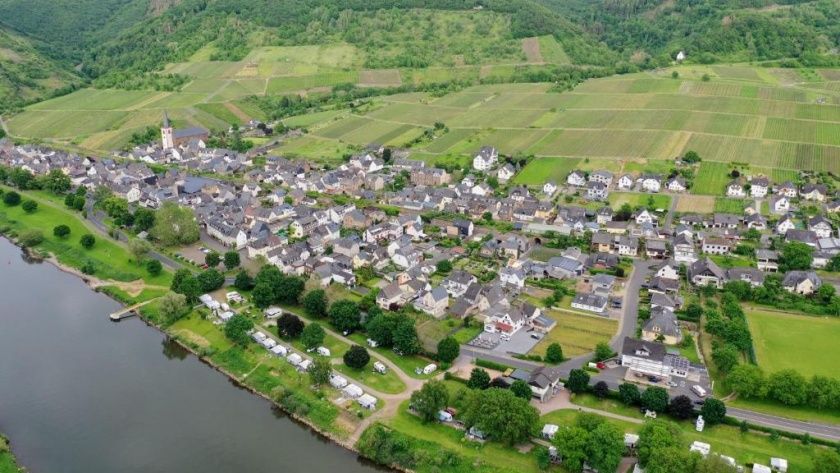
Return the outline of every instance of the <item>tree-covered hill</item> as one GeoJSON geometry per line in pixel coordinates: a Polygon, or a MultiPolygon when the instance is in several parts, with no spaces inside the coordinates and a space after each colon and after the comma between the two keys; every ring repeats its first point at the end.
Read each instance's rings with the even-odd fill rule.
{"type": "Polygon", "coordinates": [[[840,0],[540,0],[544,5],[567,16],[590,34],[626,58],[641,63],[646,61],[661,65],[671,60],[678,51],[684,50],[690,58],[702,62],[731,62],[794,59],[800,64],[812,66],[840,64],[840,59],[837,55],[840,47],[840,0]]]}

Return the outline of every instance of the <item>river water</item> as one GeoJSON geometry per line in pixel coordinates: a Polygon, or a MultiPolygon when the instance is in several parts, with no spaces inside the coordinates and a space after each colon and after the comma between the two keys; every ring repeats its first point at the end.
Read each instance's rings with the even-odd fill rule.
{"type": "Polygon", "coordinates": [[[51,265],[26,263],[19,249],[0,237],[0,432],[7,434],[20,463],[32,473],[189,472],[203,473],[318,472],[369,473],[377,470],[360,462],[356,455],[326,441],[279,413],[266,401],[236,387],[229,380],[177,346],[167,342],[162,334],[135,318],[113,324],[107,315],[120,307],[116,302],[87,288],[77,277],[62,272],[51,265]]]}

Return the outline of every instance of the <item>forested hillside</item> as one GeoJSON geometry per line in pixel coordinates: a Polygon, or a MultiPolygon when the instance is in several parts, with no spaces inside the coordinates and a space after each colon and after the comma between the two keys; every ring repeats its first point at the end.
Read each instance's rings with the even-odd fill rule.
{"type": "Polygon", "coordinates": [[[72,90],[83,81],[69,69],[44,56],[27,40],[0,27],[0,112],[16,107],[37,99],[72,90]]]}
{"type": "Polygon", "coordinates": [[[840,0],[539,0],[545,5],[568,16],[590,34],[627,58],[641,64],[666,64],[679,50],[684,50],[690,59],[705,63],[795,59],[789,65],[823,66],[840,64],[837,51],[840,46],[840,0]]]}

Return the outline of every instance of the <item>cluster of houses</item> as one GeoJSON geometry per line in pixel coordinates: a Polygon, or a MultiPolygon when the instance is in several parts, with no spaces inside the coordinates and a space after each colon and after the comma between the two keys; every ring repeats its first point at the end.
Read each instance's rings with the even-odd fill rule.
{"type": "Polygon", "coordinates": [[[610,187],[620,191],[633,191],[653,193],[658,193],[664,190],[678,193],[687,191],[687,183],[683,177],[678,175],[668,178],[664,178],[660,175],[652,173],[644,173],[637,176],[626,174],[616,177],[612,172],[605,170],[598,170],[590,172],[586,172],[579,170],[574,170],[567,176],[566,183],[569,187],[581,192],[584,197],[590,200],[605,200],[608,196],[610,187]]]}

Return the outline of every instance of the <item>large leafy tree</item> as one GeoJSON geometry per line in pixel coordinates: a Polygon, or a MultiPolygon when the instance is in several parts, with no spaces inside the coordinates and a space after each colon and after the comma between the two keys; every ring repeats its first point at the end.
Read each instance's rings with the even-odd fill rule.
{"type": "Polygon", "coordinates": [[[623,432],[613,425],[603,421],[601,424],[591,431],[589,447],[588,448],[588,463],[594,468],[599,471],[616,471],[624,452],[623,432]]]}
{"type": "Polygon", "coordinates": [[[811,269],[814,249],[805,243],[795,241],[787,243],[783,246],[781,254],[779,259],[780,263],[780,271],[801,270],[811,269]]]}
{"type": "Polygon", "coordinates": [[[656,386],[649,387],[642,393],[641,400],[641,405],[646,409],[660,413],[665,412],[668,406],[669,400],[669,396],[667,392],[664,388],[656,386]]]}
{"type": "Polygon", "coordinates": [[[236,314],[226,323],[224,331],[226,336],[235,343],[242,346],[247,345],[249,339],[248,332],[252,329],[254,325],[252,321],[244,315],[236,314]]]}
{"type": "Polygon", "coordinates": [[[641,396],[640,392],[638,388],[635,384],[629,383],[622,383],[619,387],[619,396],[623,403],[627,405],[634,405],[639,403],[641,396]]]}
{"type": "Polygon", "coordinates": [[[728,386],[740,396],[744,398],[762,398],[766,392],[766,382],[762,370],[757,366],[749,364],[744,364],[734,367],[725,380],[728,386]]]}
{"type": "Polygon", "coordinates": [[[319,323],[311,323],[305,327],[301,333],[301,341],[306,349],[312,349],[316,348],[322,344],[325,338],[326,333],[319,323]]]}
{"type": "Polygon", "coordinates": [[[413,355],[418,353],[421,349],[418,336],[415,327],[414,320],[407,317],[400,317],[397,322],[393,335],[393,347],[403,355],[413,355]]]}
{"type": "Polygon", "coordinates": [[[344,299],[337,301],[330,306],[329,311],[329,318],[334,327],[343,332],[351,332],[359,328],[361,324],[361,313],[358,304],[352,301],[344,299]]]}
{"type": "Polygon", "coordinates": [[[590,378],[589,374],[585,371],[581,369],[574,369],[570,371],[569,378],[566,386],[570,391],[574,393],[578,393],[585,392],[588,388],[590,378]]]}
{"type": "Polygon", "coordinates": [[[349,367],[355,369],[362,369],[370,362],[370,356],[368,352],[364,347],[358,345],[354,345],[344,354],[343,359],[344,363],[349,367]]]}
{"type": "Polygon", "coordinates": [[[640,430],[637,451],[641,465],[646,467],[648,462],[655,453],[671,447],[682,448],[682,432],[679,426],[672,422],[661,420],[647,421],[640,430]]]}
{"type": "Polygon", "coordinates": [[[727,410],[725,404],[720,400],[713,398],[709,398],[705,400],[700,412],[700,413],[707,424],[710,425],[721,423],[725,420],[727,410]]]}
{"type": "Polygon", "coordinates": [[[467,383],[467,388],[474,389],[483,390],[488,388],[490,384],[490,376],[488,372],[480,368],[476,367],[471,372],[470,377],[467,383]]]}
{"type": "Polygon", "coordinates": [[[199,240],[199,227],[191,209],[180,206],[173,202],[164,202],[156,214],[154,223],[150,231],[151,236],[165,246],[177,246],[190,244],[199,240]]]}
{"type": "Polygon", "coordinates": [[[538,411],[525,400],[517,397],[509,390],[498,388],[491,388],[479,392],[479,394],[471,397],[464,415],[465,421],[468,426],[474,426],[500,442],[511,445],[528,440],[539,419],[538,411]]]}
{"type": "Polygon", "coordinates": [[[421,389],[411,394],[411,405],[425,423],[433,421],[437,418],[437,413],[446,407],[449,401],[448,390],[442,381],[433,380],[424,384],[421,389]]]}
{"type": "Polygon", "coordinates": [[[451,363],[460,355],[460,344],[452,337],[446,337],[438,342],[437,349],[437,357],[439,361],[446,363],[451,363]]]}
{"type": "Polygon", "coordinates": [[[316,357],[313,362],[313,363],[308,372],[313,385],[320,386],[329,382],[330,376],[332,373],[332,366],[329,358],[323,357],[316,357]]]}
{"type": "Polygon", "coordinates": [[[315,289],[305,294],[302,300],[302,304],[306,313],[314,317],[322,318],[327,316],[328,310],[328,302],[326,292],[321,289],[315,289]]]}
{"type": "Polygon", "coordinates": [[[671,400],[668,407],[668,412],[675,418],[684,420],[693,416],[694,412],[693,403],[690,398],[684,395],[680,395],[671,400]]]}
{"type": "Polygon", "coordinates": [[[285,313],[277,320],[277,325],[278,335],[285,338],[289,338],[289,339],[298,337],[304,329],[304,323],[296,315],[289,313],[285,313]]]}

